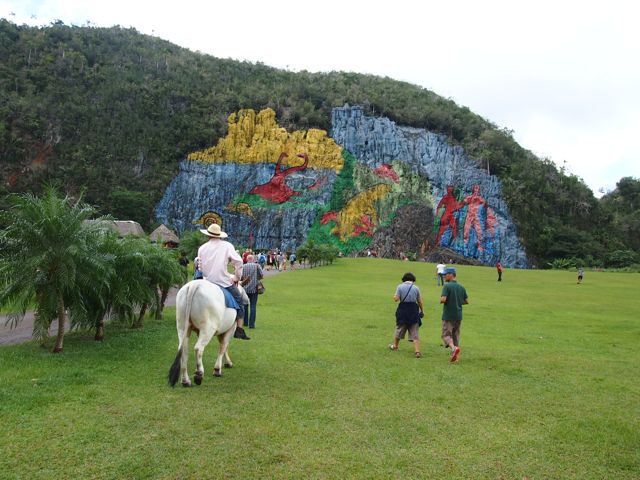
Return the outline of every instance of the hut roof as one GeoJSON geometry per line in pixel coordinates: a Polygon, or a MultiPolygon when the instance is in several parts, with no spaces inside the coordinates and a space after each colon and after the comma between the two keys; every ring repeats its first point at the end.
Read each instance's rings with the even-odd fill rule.
{"type": "Polygon", "coordinates": [[[124,237],[128,235],[139,236],[144,236],[145,232],[139,223],[134,221],[125,221],[117,220],[113,222],[114,229],[120,237],[124,237]]]}
{"type": "Polygon", "coordinates": [[[156,242],[160,242],[164,243],[171,242],[177,244],[181,243],[178,236],[171,230],[163,224],[161,225],[150,234],[151,241],[156,242]]]}

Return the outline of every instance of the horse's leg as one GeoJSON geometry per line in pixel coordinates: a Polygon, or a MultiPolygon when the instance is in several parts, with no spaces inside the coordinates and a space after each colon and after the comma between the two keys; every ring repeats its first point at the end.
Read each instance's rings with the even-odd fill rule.
{"type": "Polygon", "coordinates": [[[195,346],[195,352],[197,365],[195,374],[194,375],[194,380],[197,385],[201,384],[204,373],[204,369],[202,359],[204,350],[206,346],[209,342],[213,336],[213,332],[211,326],[206,326],[208,327],[201,328],[199,332],[199,336],[195,346]]]}
{"type": "Polygon", "coordinates": [[[219,348],[216,363],[214,367],[214,375],[218,376],[222,376],[221,369],[223,356],[225,360],[224,366],[227,368],[232,368],[233,364],[228,354],[228,346],[231,339],[235,331],[233,327],[223,334],[218,335],[219,344],[219,348]]]}
{"type": "Polygon", "coordinates": [[[191,387],[191,381],[188,374],[187,369],[188,354],[189,340],[191,332],[191,327],[187,326],[186,333],[182,342],[181,349],[181,382],[184,387],[191,387]]]}
{"type": "Polygon", "coordinates": [[[228,347],[230,342],[234,335],[235,329],[236,328],[232,328],[223,335],[223,344],[220,346],[222,347],[225,359],[224,367],[228,368],[232,368],[233,364],[230,358],[228,351],[228,347]]]}
{"type": "Polygon", "coordinates": [[[226,349],[225,347],[224,355],[225,359],[224,366],[226,368],[232,368],[233,366],[233,364],[228,353],[228,345],[226,349]]]}

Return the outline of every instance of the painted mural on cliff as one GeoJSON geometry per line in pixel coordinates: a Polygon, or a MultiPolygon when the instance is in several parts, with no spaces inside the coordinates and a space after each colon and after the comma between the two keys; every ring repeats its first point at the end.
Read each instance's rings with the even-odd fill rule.
{"type": "Polygon", "coordinates": [[[367,117],[359,107],[344,107],[333,110],[331,134],[317,129],[289,132],[277,124],[274,110],[242,110],[229,116],[227,135],[211,148],[191,153],[180,165],[179,172],[168,187],[156,210],[158,221],[171,225],[180,232],[213,222],[221,223],[237,245],[293,250],[308,238],[334,244],[346,254],[367,248],[375,232],[391,223],[398,209],[407,205],[425,205],[434,210],[434,231],[437,236],[437,244],[486,263],[495,263],[499,258],[505,266],[526,267],[526,256],[515,235],[515,229],[500,195],[500,181],[479,169],[459,148],[449,146],[445,138],[423,130],[397,126],[388,119],[367,117]]]}

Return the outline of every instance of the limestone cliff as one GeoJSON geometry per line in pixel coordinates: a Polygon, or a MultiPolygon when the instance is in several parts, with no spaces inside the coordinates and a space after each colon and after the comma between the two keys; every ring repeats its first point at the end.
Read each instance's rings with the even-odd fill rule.
{"type": "Polygon", "coordinates": [[[387,118],[366,117],[360,107],[346,107],[333,109],[331,137],[344,148],[350,152],[362,163],[373,169],[397,161],[407,164],[411,170],[429,181],[434,201],[434,215],[437,223],[433,229],[438,231],[438,245],[449,248],[467,257],[475,258],[487,264],[494,264],[500,259],[504,265],[514,267],[528,267],[525,251],[517,237],[516,229],[501,195],[501,184],[498,178],[488,174],[467,157],[462,148],[449,145],[445,136],[432,133],[422,129],[398,126],[387,118]],[[453,188],[449,201],[441,202],[447,195],[449,185],[453,188]],[[474,188],[478,194],[474,197],[474,188]]]}
{"type": "Polygon", "coordinates": [[[168,187],[156,210],[158,221],[172,226],[179,232],[194,228],[206,218],[221,222],[234,243],[259,248],[279,248],[293,250],[308,238],[334,244],[346,254],[369,247],[387,234],[402,235],[410,230],[412,238],[408,242],[385,240],[383,251],[395,256],[393,249],[406,245],[422,256],[434,248],[447,248],[465,257],[489,264],[501,261],[505,266],[527,267],[527,260],[506,205],[502,199],[500,181],[477,167],[461,148],[449,145],[445,137],[420,129],[398,126],[387,118],[366,117],[360,107],[345,107],[333,109],[331,136],[320,130],[289,132],[277,125],[274,112],[268,109],[258,113],[248,109],[230,115],[227,135],[211,148],[190,154],[180,165],[180,171],[168,187]],[[415,223],[416,229],[410,229],[411,218],[415,223]]]}

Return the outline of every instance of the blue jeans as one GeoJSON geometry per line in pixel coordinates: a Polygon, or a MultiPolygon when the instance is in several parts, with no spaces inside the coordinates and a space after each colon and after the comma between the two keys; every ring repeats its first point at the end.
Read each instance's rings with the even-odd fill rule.
{"type": "Polygon", "coordinates": [[[237,314],[238,318],[244,318],[245,314],[244,307],[242,301],[243,301],[242,296],[237,286],[235,284],[224,288],[230,292],[238,304],[239,308],[237,310],[237,314]]]}
{"type": "Polygon", "coordinates": [[[248,311],[248,316],[247,324],[249,328],[254,328],[255,326],[256,314],[256,310],[258,298],[258,292],[254,293],[247,293],[250,302],[247,307],[248,311]]]}

